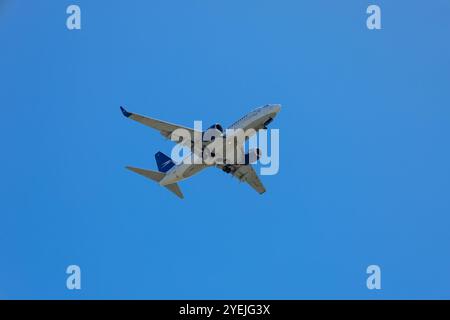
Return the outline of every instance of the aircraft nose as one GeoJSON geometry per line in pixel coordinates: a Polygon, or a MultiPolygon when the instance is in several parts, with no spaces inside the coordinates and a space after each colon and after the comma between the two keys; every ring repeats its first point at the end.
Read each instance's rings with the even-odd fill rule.
{"type": "Polygon", "coordinates": [[[273,105],[272,106],[273,112],[278,113],[281,109],[281,105],[279,104],[275,104],[273,105]]]}

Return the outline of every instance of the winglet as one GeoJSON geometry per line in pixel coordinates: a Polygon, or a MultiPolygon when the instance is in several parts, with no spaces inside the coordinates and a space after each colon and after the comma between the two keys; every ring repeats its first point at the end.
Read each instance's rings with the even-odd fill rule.
{"type": "Polygon", "coordinates": [[[128,118],[129,117],[133,114],[131,113],[126,110],[121,106],[120,107],[120,108],[124,116],[128,118]]]}

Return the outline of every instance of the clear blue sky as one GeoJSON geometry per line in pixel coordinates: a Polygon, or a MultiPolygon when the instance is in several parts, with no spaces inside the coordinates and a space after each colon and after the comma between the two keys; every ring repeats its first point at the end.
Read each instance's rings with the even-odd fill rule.
{"type": "Polygon", "coordinates": [[[424,1],[205,1],[4,1],[0,2],[0,100],[2,119],[0,217],[0,298],[8,298],[334,298],[450,298],[450,144],[450,3],[444,0],[424,1]],[[271,127],[280,129],[280,174],[261,178],[269,191],[262,196],[218,170],[210,169],[180,184],[187,198],[182,201],[152,182],[124,169],[126,165],[155,169],[154,152],[170,152],[172,144],[155,131],[122,117],[118,105],[124,105],[133,111],[188,126],[195,120],[228,125],[255,107],[268,103],[282,103],[283,109],[271,127]],[[369,31],[366,27],[366,7],[373,2],[382,7],[382,31],[369,31]],[[82,11],[82,31],[67,31],[65,10],[69,4],[79,4],[82,11]],[[382,290],[377,292],[366,289],[366,266],[376,264],[382,268],[382,290]],[[82,291],[65,289],[67,265],[78,264],[82,271],[82,291]]]}

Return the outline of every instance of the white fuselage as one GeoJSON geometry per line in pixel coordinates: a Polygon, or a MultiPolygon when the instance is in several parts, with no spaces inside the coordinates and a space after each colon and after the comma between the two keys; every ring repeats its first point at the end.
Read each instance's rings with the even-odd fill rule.
{"type": "MultiPolygon", "coordinates": [[[[260,107],[249,113],[231,125],[228,129],[241,129],[245,131],[251,129],[257,130],[264,128],[266,123],[275,117],[282,107],[277,104],[265,105],[267,106],[260,107]]],[[[163,186],[169,185],[188,178],[210,165],[205,164],[185,163],[183,162],[173,167],[168,171],[167,170],[165,177],[158,183],[163,186]]],[[[191,158],[191,155],[187,156],[191,158]]]]}

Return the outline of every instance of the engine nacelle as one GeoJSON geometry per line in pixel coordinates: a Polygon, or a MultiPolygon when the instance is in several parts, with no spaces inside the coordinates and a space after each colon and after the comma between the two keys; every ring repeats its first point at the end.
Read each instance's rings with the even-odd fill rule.
{"type": "Polygon", "coordinates": [[[208,128],[207,130],[203,132],[203,141],[208,141],[212,142],[213,141],[218,137],[220,137],[223,133],[223,128],[220,124],[216,123],[208,128]]]}
{"type": "Polygon", "coordinates": [[[245,154],[245,164],[247,165],[256,162],[261,156],[261,150],[258,148],[250,150],[248,153],[245,154]]]}
{"type": "Polygon", "coordinates": [[[223,127],[218,123],[217,123],[213,125],[208,128],[209,129],[215,129],[221,132],[222,134],[223,132],[223,127]]]}

